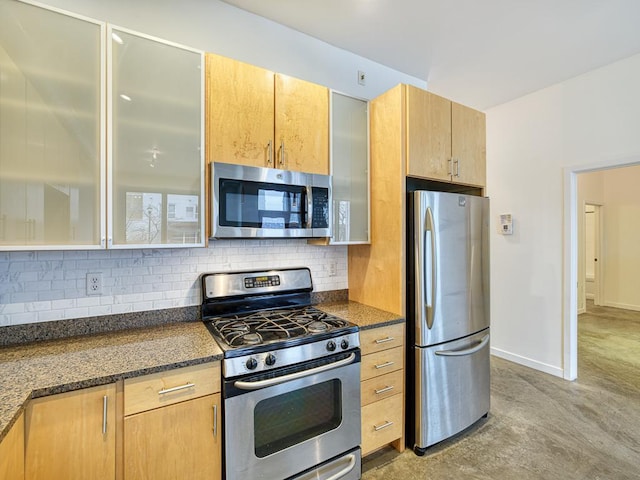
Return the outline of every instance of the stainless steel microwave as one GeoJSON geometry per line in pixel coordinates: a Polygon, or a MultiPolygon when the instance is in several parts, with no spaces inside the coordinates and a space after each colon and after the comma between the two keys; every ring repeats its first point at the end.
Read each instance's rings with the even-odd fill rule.
{"type": "Polygon", "coordinates": [[[331,175],[324,175],[221,163],[211,163],[212,195],[212,238],[282,238],[291,237],[298,238],[331,237],[332,212],[331,175]]]}

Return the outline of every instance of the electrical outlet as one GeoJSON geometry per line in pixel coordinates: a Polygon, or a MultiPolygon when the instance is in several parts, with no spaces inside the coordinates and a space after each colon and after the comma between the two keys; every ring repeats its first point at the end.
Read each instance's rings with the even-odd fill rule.
{"type": "Polygon", "coordinates": [[[87,273],[86,280],[86,285],[87,295],[102,295],[103,291],[103,280],[101,272],[95,272],[93,273],[87,273]]]}
{"type": "Polygon", "coordinates": [[[358,70],[358,84],[364,86],[366,85],[366,73],[363,71],[358,70]]]}
{"type": "Polygon", "coordinates": [[[336,262],[330,262],[328,265],[328,275],[331,277],[335,277],[337,274],[337,266],[336,262]]]}

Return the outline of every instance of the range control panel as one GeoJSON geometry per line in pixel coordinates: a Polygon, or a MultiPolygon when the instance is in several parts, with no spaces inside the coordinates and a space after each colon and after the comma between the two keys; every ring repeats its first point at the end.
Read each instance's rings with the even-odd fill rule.
{"type": "Polygon", "coordinates": [[[256,288],[265,287],[280,286],[280,277],[277,275],[272,275],[268,276],[244,277],[244,288],[256,288]]]}

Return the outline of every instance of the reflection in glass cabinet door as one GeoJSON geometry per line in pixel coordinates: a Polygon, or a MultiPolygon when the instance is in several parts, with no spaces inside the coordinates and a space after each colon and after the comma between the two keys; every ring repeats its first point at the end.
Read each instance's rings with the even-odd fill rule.
{"type": "Polygon", "coordinates": [[[108,58],[111,82],[108,95],[110,111],[108,178],[110,212],[109,217],[110,247],[130,248],[134,246],[198,246],[204,244],[203,194],[204,188],[203,123],[203,53],[123,29],[112,27],[108,30],[109,52],[108,58]]]}
{"type": "Polygon", "coordinates": [[[104,130],[104,63],[99,52],[103,51],[105,23],[18,1],[2,1],[0,5],[0,249],[83,248],[100,248],[104,232],[104,195],[102,190],[101,169],[104,164],[103,134],[104,130]]]}

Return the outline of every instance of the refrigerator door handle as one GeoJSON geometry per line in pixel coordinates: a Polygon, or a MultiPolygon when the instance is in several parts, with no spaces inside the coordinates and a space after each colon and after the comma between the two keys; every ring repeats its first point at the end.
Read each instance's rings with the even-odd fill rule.
{"type": "Polygon", "coordinates": [[[488,334],[483,337],[481,341],[479,342],[473,347],[467,349],[459,350],[448,350],[436,351],[434,355],[445,356],[463,356],[470,355],[477,352],[483,348],[488,344],[490,336],[488,334]]]}
{"type": "Polygon", "coordinates": [[[431,207],[427,207],[426,211],[425,232],[425,246],[429,245],[429,253],[425,255],[425,264],[424,273],[426,280],[424,283],[425,289],[426,322],[428,330],[432,328],[435,314],[435,308],[437,268],[435,260],[435,251],[436,247],[435,242],[434,221],[431,207]],[[429,240],[427,243],[427,236],[429,240]]]}

